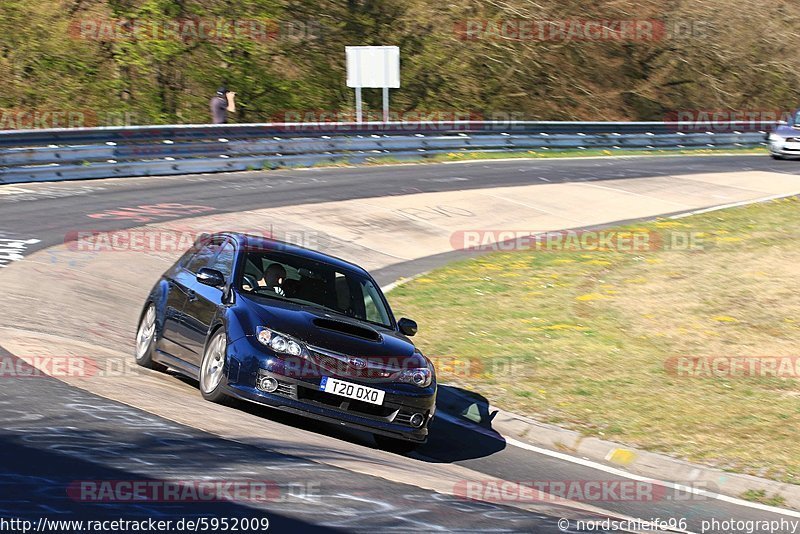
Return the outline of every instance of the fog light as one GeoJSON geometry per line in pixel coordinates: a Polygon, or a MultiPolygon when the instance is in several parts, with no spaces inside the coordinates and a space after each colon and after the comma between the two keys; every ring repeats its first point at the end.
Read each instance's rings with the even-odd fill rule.
{"type": "Polygon", "coordinates": [[[261,377],[258,382],[258,389],[266,392],[271,393],[277,390],[278,386],[278,382],[275,378],[271,377],[261,377]]]}
{"type": "Polygon", "coordinates": [[[417,413],[417,414],[412,415],[410,419],[410,423],[413,427],[418,428],[419,428],[424,424],[425,418],[422,414],[417,413]]]}

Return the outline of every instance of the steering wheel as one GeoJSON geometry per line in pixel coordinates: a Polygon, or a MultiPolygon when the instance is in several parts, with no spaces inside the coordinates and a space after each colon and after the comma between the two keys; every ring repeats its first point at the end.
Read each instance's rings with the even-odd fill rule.
{"type": "Polygon", "coordinates": [[[256,291],[259,287],[256,280],[254,276],[248,274],[244,274],[242,278],[242,285],[246,285],[250,287],[252,291],[256,291]]]}

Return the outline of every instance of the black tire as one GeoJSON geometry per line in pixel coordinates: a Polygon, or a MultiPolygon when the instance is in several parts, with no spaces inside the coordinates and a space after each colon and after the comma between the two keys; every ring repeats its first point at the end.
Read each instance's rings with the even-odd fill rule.
{"type": "Polygon", "coordinates": [[[157,317],[154,304],[149,303],[142,314],[137,330],[136,341],[136,345],[134,353],[136,363],[141,366],[150,369],[160,371],[165,371],[167,367],[153,360],[158,336],[157,317]]]}
{"type": "Polygon", "coordinates": [[[228,404],[231,398],[222,391],[224,383],[224,364],[227,345],[227,338],[224,328],[220,328],[211,336],[204,350],[203,356],[200,367],[200,373],[199,388],[204,399],[215,403],[224,404],[228,404]],[[222,350],[221,355],[218,351],[222,350]]]}
{"type": "Polygon", "coordinates": [[[378,434],[373,434],[373,438],[380,449],[400,454],[405,454],[415,451],[422,443],[403,440],[401,439],[393,438],[378,434]]]}
{"type": "Polygon", "coordinates": [[[777,160],[783,160],[786,159],[782,156],[774,154],[771,154],[772,159],[777,160]]]}

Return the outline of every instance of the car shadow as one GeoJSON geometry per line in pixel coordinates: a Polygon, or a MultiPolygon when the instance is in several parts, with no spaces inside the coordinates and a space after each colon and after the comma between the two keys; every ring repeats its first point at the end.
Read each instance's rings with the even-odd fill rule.
{"type": "Polygon", "coordinates": [[[430,425],[428,442],[414,453],[425,460],[441,463],[449,463],[464,460],[486,457],[505,449],[506,440],[492,428],[492,421],[497,412],[490,411],[490,404],[487,398],[475,392],[454,386],[439,385],[436,404],[437,408],[436,414],[430,425]]]}
{"type": "MultiPolygon", "coordinates": [[[[453,386],[439,385],[436,406],[436,414],[430,425],[428,442],[408,455],[424,461],[435,463],[449,463],[489,456],[506,448],[506,440],[492,428],[492,420],[496,412],[490,412],[490,403],[485,397],[475,392],[453,386]]],[[[243,401],[236,401],[231,405],[236,409],[282,424],[364,446],[378,448],[370,433],[285,412],[265,406],[243,401]]]]}

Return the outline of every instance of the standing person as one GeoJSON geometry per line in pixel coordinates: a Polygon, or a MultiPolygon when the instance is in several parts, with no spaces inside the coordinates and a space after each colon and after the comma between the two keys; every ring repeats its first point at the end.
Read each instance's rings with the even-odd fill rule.
{"type": "Polygon", "coordinates": [[[228,91],[226,87],[222,85],[210,101],[210,109],[212,117],[212,122],[215,124],[226,124],[228,112],[235,112],[235,93],[228,91]]]}

